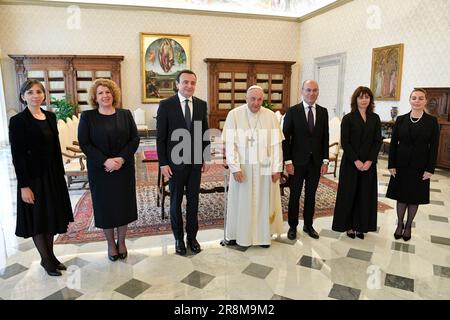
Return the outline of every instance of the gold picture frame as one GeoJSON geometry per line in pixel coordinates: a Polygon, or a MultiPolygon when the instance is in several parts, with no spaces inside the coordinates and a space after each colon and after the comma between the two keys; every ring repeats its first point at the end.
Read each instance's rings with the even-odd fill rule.
{"type": "Polygon", "coordinates": [[[190,69],[191,61],[191,39],[190,35],[161,34],[145,33],[140,33],[141,55],[141,77],[142,103],[156,103],[175,94],[176,86],[176,78],[180,71],[184,69],[190,69]]]}
{"type": "Polygon", "coordinates": [[[371,84],[370,87],[374,95],[375,100],[382,101],[399,101],[401,94],[402,68],[403,62],[404,44],[395,44],[397,45],[392,45],[373,49],[372,54],[371,84]]]}

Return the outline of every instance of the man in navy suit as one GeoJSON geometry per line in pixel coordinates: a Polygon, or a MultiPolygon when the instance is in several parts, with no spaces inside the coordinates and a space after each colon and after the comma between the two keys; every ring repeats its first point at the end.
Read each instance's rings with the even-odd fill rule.
{"type": "Polygon", "coordinates": [[[157,114],[157,150],[160,169],[163,176],[169,180],[170,198],[170,213],[171,225],[175,240],[176,253],[180,255],[186,255],[186,246],[184,240],[183,222],[181,208],[183,194],[186,193],[187,202],[186,211],[186,224],[187,244],[193,253],[198,253],[202,250],[196,238],[198,230],[198,220],[197,216],[201,176],[201,172],[206,172],[208,168],[203,151],[209,144],[209,140],[205,133],[208,129],[207,114],[207,103],[193,96],[197,80],[195,73],[190,70],[182,70],[178,75],[176,81],[178,93],[160,102],[157,114]]]}
{"type": "Polygon", "coordinates": [[[319,93],[318,83],[313,80],[306,80],[302,86],[302,91],[303,101],[299,104],[295,105],[288,109],[284,118],[283,131],[285,138],[283,142],[283,152],[286,169],[289,176],[290,195],[288,209],[288,222],[290,227],[287,235],[289,239],[294,240],[296,236],[299,214],[299,203],[303,184],[305,184],[305,197],[303,214],[304,220],[304,224],[303,231],[313,238],[318,240],[319,236],[313,227],[313,218],[315,206],[315,197],[321,175],[325,174],[328,170],[329,154],[329,135],[328,114],[327,109],[320,106],[316,103],[319,93]]]}

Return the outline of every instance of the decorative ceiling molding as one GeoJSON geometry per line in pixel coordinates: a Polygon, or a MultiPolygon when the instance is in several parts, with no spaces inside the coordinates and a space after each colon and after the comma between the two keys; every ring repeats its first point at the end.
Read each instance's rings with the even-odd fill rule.
{"type": "Polygon", "coordinates": [[[81,8],[103,9],[126,10],[130,10],[135,11],[139,10],[175,13],[178,14],[203,15],[227,17],[274,20],[283,21],[302,22],[334,9],[354,0],[337,0],[321,8],[304,15],[300,17],[296,16],[278,15],[274,10],[274,14],[264,13],[248,13],[243,11],[239,12],[219,11],[211,11],[206,9],[188,8],[182,8],[166,7],[146,5],[142,5],[143,1],[129,1],[115,0],[111,1],[103,0],[98,1],[80,0],[69,1],[49,0],[0,0],[0,5],[4,4],[15,5],[32,5],[56,7],[67,7],[73,5],[79,6],[81,8]]]}

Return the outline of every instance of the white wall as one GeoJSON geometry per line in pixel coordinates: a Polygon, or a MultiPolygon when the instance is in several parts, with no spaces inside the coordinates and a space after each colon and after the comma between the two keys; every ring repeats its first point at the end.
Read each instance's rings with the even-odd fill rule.
{"type": "Polygon", "coordinates": [[[400,114],[409,112],[408,98],[411,90],[415,87],[450,87],[450,0],[356,0],[329,12],[304,22],[300,25],[301,33],[300,62],[302,79],[314,78],[314,58],[345,52],[347,56],[344,92],[344,111],[348,112],[350,108],[350,98],[354,90],[360,85],[370,86],[372,48],[401,43],[405,44],[401,97],[401,101],[376,102],[376,111],[385,120],[389,120],[391,106],[398,105],[400,114]]]}
{"type": "MultiPolygon", "coordinates": [[[[81,28],[77,30],[68,30],[66,21],[73,15],[63,7],[19,5],[0,5],[0,45],[7,106],[17,105],[14,64],[7,54],[90,54],[125,55],[122,67],[123,106],[132,109],[142,106],[147,112],[147,121],[153,129],[156,126],[152,116],[156,114],[157,104],[141,104],[140,46],[139,32],[182,34],[191,34],[192,69],[198,74],[197,96],[207,101],[207,66],[203,58],[230,58],[298,61],[300,30],[296,22],[204,15],[181,14],[143,10],[128,10],[89,8],[81,8],[81,28]]],[[[291,99],[293,103],[297,101],[299,70],[298,66],[294,64],[291,85],[291,99]]]]}

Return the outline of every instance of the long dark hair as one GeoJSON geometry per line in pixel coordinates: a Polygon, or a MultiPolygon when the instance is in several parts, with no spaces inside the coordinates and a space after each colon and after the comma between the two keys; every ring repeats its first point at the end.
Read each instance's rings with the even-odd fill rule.
{"type": "Polygon", "coordinates": [[[373,113],[374,111],[375,106],[374,101],[374,97],[372,92],[369,87],[359,86],[354,92],[351,99],[351,111],[354,112],[358,109],[357,98],[362,96],[367,95],[370,97],[370,103],[368,107],[366,112],[373,113]]]}

